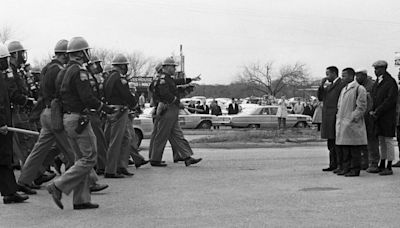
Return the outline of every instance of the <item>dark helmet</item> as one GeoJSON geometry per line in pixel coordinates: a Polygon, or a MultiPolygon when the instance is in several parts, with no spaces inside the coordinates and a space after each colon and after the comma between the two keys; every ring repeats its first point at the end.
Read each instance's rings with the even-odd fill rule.
{"type": "Polygon", "coordinates": [[[56,53],[65,53],[67,52],[68,44],[68,40],[62,39],[63,40],[59,40],[55,46],[54,51],[56,53]]]}
{"type": "Polygon", "coordinates": [[[178,66],[178,65],[172,57],[169,57],[167,58],[163,61],[162,66],[178,66]]]}
{"type": "Polygon", "coordinates": [[[91,56],[91,61],[90,59],[91,63],[103,62],[96,56],[91,56]]]}
{"type": "Polygon", "coordinates": [[[114,65],[118,65],[129,64],[129,62],[125,55],[121,54],[117,54],[113,59],[111,64],[114,65]]]}
{"type": "Polygon", "coordinates": [[[88,42],[82,37],[73,37],[69,42],[67,48],[67,53],[69,53],[81,51],[85,50],[90,49],[88,42]]]}
{"type": "Polygon", "coordinates": [[[19,41],[13,41],[9,43],[8,46],[9,53],[12,53],[20,51],[26,51],[26,50],[19,41]]]}

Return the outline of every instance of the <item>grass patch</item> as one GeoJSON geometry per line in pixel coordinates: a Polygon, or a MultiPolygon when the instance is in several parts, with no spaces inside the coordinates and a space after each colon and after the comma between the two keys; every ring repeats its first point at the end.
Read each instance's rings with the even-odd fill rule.
{"type": "Polygon", "coordinates": [[[191,140],[191,143],[207,143],[240,142],[255,143],[270,142],[274,143],[297,142],[312,141],[316,141],[320,139],[320,133],[313,129],[289,129],[284,131],[276,130],[257,130],[235,131],[221,131],[213,135],[209,135],[201,138],[191,140]]]}

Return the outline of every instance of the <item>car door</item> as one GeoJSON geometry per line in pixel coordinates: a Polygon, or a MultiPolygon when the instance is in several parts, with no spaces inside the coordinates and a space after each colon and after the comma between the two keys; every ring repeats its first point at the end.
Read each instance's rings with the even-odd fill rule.
{"type": "Polygon", "coordinates": [[[277,115],[278,107],[270,107],[266,108],[268,109],[268,117],[267,115],[268,123],[266,125],[267,128],[276,128],[278,125],[278,119],[277,115]]]}

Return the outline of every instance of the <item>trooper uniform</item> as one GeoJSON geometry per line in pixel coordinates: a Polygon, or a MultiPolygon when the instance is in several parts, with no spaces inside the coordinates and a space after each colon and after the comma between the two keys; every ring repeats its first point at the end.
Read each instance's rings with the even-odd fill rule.
{"type": "MultiPolygon", "coordinates": [[[[191,157],[193,154],[192,150],[188,142],[184,137],[178,121],[178,119],[180,104],[179,91],[174,80],[171,76],[175,73],[175,70],[172,72],[168,70],[164,70],[164,74],[160,76],[155,85],[155,95],[159,101],[156,112],[156,116],[157,120],[155,126],[155,134],[153,138],[153,143],[151,146],[151,166],[165,166],[167,165],[161,162],[162,157],[166,143],[169,140],[175,152],[179,151],[181,157],[185,162],[186,166],[197,163],[202,159],[195,159],[191,157]]],[[[163,63],[163,67],[167,67],[171,66],[174,70],[177,64],[172,58],[167,58],[163,63]]]]}
{"type": "MultiPolygon", "coordinates": [[[[26,50],[19,41],[13,41],[8,44],[8,49],[11,55],[10,64],[13,74],[13,79],[15,82],[16,87],[20,93],[26,96],[32,97],[33,94],[30,94],[27,82],[27,72],[25,71],[26,55],[26,50]]],[[[21,161],[23,164],[37,139],[37,136],[24,134],[20,133],[16,133],[13,138],[14,150],[15,157],[14,160],[14,165],[19,166],[18,162],[21,161]]],[[[36,131],[37,129],[33,124],[29,122],[29,112],[33,105],[26,105],[22,106],[17,104],[12,104],[12,111],[13,125],[19,128],[28,129],[36,131]]]]}
{"type": "MultiPolygon", "coordinates": [[[[136,99],[129,90],[127,79],[122,78],[119,66],[127,66],[129,62],[125,56],[119,54],[114,58],[112,62],[114,69],[104,82],[104,93],[106,103],[115,107],[118,111],[114,114],[108,115],[106,124],[105,133],[109,146],[107,152],[107,163],[105,171],[105,178],[119,178],[124,177],[120,174],[133,175],[127,171],[126,169],[129,159],[129,134],[127,134],[128,114],[128,107],[132,108],[136,106],[137,102],[136,99]]],[[[126,75],[126,72],[122,73],[126,75]]]]}
{"type": "MultiPolygon", "coordinates": [[[[94,110],[90,110],[89,115],[90,121],[97,140],[97,158],[96,171],[98,175],[104,174],[106,163],[106,156],[107,146],[102,123],[101,117],[101,113],[94,110]]],[[[100,79],[96,77],[97,72],[92,72],[89,69],[90,75],[90,80],[89,78],[90,83],[93,93],[97,99],[102,100],[104,99],[104,97],[100,79]]],[[[96,66],[96,69],[92,71],[98,71],[102,72],[102,69],[97,69],[97,68],[101,68],[100,61],[97,57],[93,56],[91,60],[91,65],[87,68],[91,69],[96,66]]]]}
{"type": "MultiPolygon", "coordinates": [[[[29,198],[26,196],[21,196],[16,193],[17,189],[17,185],[15,179],[14,173],[11,167],[13,155],[12,132],[0,133],[0,190],[4,203],[21,202],[29,198]]],[[[7,71],[9,54],[7,49],[4,45],[0,44],[0,62],[1,60],[0,69],[0,127],[12,125],[11,110],[10,100],[15,103],[22,104],[26,103],[26,97],[23,96],[16,91],[12,91],[7,82],[8,78],[7,74],[13,74],[7,71]]]]}
{"type": "MultiPolygon", "coordinates": [[[[52,101],[56,96],[56,79],[58,74],[63,68],[63,64],[59,59],[55,58],[43,68],[42,73],[41,89],[45,106],[45,108],[42,112],[40,118],[42,126],[38,140],[35,144],[22,169],[18,182],[19,184],[28,186],[31,185],[33,180],[39,176],[44,170],[43,164],[47,156],[51,156],[50,160],[53,160],[57,153],[53,153],[49,154],[50,149],[56,144],[58,149],[61,151],[67,161],[66,168],[68,168],[74,164],[74,154],[72,148],[69,144],[65,130],[57,131],[53,130],[51,123],[52,115],[50,106],[52,101]]],[[[54,50],[56,54],[66,53],[68,42],[67,40],[60,40],[56,45],[54,50]]],[[[51,177],[54,178],[55,175],[51,177]]]]}
{"type": "Polygon", "coordinates": [[[63,125],[68,135],[68,139],[70,144],[74,150],[75,156],[75,164],[71,167],[52,184],[48,186],[48,190],[59,208],[64,209],[61,201],[62,193],[69,194],[74,191],[73,199],[74,209],[83,209],[98,208],[98,204],[92,204],[89,186],[89,176],[96,163],[97,150],[96,145],[96,138],[90,123],[86,115],[86,110],[95,109],[100,111],[102,109],[107,112],[113,112],[113,109],[105,105],[94,96],[91,90],[88,73],[85,67],[81,63],[88,62],[90,57],[88,52],[89,46],[86,40],[81,37],[74,37],[69,41],[67,51],[71,58],[65,71],[65,75],[62,82],[60,91],[64,115],[63,118],[63,125]]]}

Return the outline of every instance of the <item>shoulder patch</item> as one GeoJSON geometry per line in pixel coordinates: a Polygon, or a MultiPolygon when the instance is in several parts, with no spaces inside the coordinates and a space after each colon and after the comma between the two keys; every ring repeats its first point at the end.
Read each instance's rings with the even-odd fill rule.
{"type": "Polygon", "coordinates": [[[88,74],[84,71],[80,71],[80,80],[83,81],[88,80],[88,74]]]}
{"type": "Polygon", "coordinates": [[[123,78],[121,78],[121,82],[124,86],[125,85],[127,84],[127,80],[123,78]]]}
{"type": "Polygon", "coordinates": [[[165,75],[161,75],[160,78],[163,79],[165,78],[165,75]]]}
{"type": "Polygon", "coordinates": [[[165,84],[166,83],[165,79],[161,79],[160,82],[160,84],[165,84]]]}

